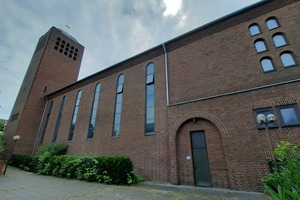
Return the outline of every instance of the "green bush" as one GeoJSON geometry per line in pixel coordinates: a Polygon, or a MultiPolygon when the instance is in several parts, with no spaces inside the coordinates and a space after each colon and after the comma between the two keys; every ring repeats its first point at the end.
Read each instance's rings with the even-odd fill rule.
{"type": "Polygon", "coordinates": [[[82,180],[111,184],[121,185],[128,184],[133,184],[142,181],[142,177],[133,171],[133,164],[131,160],[127,157],[123,156],[101,157],[91,156],[87,156],[79,157],[71,155],[52,155],[46,151],[38,156],[24,155],[13,155],[11,165],[17,167],[34,172],[45,175],[50,175],[65,178],[74,178],[82,180]]]}
{"type": "Polygon", "coordinates": [[[68,146],[69,145],[63,144],[51,143],[53,144],[50,144],[46,146],[39,149],[38,152],[39,155],[46,153],[46,152],[50,154],[51,155],[62,155],[66,154],[68,146]]]}
{"type": "Polygon", "coordinates": [[[9,165],[17,167],[22,169],[28,171],[36,173],[37,171],[38,162],[38,158],[37,156],[27,155],[12,155],[9,165]]]}
{"type": "Polygon", "coordinates": [[[60,156],[62,161],[60,166],[59,177],[66,178],[76,178],[76,173],[77,167],[78,169],[81,164],[81,159],[75,156],[71,155],[64,155],[60,156]]]}
{"type": "Polygon", "coordinates": [[[275,199],[289,200],[300,199],[300,162],[299,158],[300,154],[298,145],[294,145],[289,142],[281,142],[275,146],[274,152],[275,156],[278,163],[278,169],[269,174],[264,178],[262,180],[265,185],[265,193],[269,195],[275,199]]]}

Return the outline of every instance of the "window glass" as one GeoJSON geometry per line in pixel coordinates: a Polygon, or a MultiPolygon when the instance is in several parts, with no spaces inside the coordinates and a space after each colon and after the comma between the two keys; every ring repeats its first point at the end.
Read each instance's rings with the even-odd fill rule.
{"type": "Polygon", "coordinates": [[[264,72],[273,71],[275,69],[272,61],[270,58],[263,58],[261,61],[261,65],[263,69],[264,72]]]}
{"type": "Polygon", "coordinates": [[[149,119],[154,119],[154,111],[153,107],[148,107],[147,109],[147,113],[146,118],[149,119]]]}
{"type": "Polygon", "coordinates": [[[147,77],[146,83],[149,84],[153,83],[154,81],[154,74],[149,74],[147,77]]]}
{"type": "Polygon", "coordinates": [[[76,98],[73,112],[72,121],[69,132],[68,141],[71,141],[73,139],[75,127],[77,116],[79,108],[80,101],[81,97],[81,92],[82,94],[81,90],[77,93],[77,97],[76,98]]]}
{"type": "Polygon", "coordinates": [[[94,134],[95,124],[97,112],[99,98],[100,94],[100,90],[101,86],[100,83],[98,83],[95,88],[93,103],[93,106],[91,111],[90,124],[89,126],[87,139],[92,139],[94,134]]]}
{"type": "Polygon", "coordinates": [[[121,74],[118,79],[118,84],[124,84],[124,76],[125,75],[121,74]]]}
{"type": "Polygon", "coordinates": [[[284,67],[288,67],[295,66],[296,64],[296,62],[292,53],[290,52],[286,52],[282,54],[281,55],[280,57],[284,67]]]}
{"type": "Polygon", "coordinates": [[[60,108],[57,119],[55,128],[53,137],[52,142],[55,142],[57,138],[59,129],[61,123],[62,115],[64,107],[66,97],[64,96],[62,100],[60,108]]]}
{"type": "Polygon", "coordinates": [[[267,20],[266,23],[267,26],[269,30],[271,30],[279,27],[279,25],[276,19],[275,18],[271,18],[267,20]]]}
{"type": "Polygon", "coordinates": [[[262,40],[257,40],[254,44],[257,52],[259,53],[262,52],[267,51],[267,48],[265,42],[262,40]]]}
{"type": "Polygon", "coordinates": [[[298,114],[296,108],[296,106],[292,105],[294,106],[287,106],[279,108],[278,108],[280,112],[281,120],[283,126],[294,125],[298,125],[300,123],[298,114]]]}
{"type": "Polygon", "coordinates": [[[119,136],[120,134],[120,125],[119,124],[115,124],[114,126],[113,133],[114,136],[119,136]]]}
{"type": "Polygon", "coordinates": [[[53,105],[53,99],[50,103],[50,105],[47,112],[46,121],[42,132],[42,136],[40,142],[41,143],[43,143],[44,138],[47,128],[49,120],[49,119],[53,105]]]}
{"type": "MultiPolygon", "coordinates": [[[[95,118],[92,118],[89,125],[90,129],[90,130],[94,130],[95,124],[95,118]]],[[[93,132],[92,133],[93,135],[93,132]]]]}
{"type": "Polygon", "coordinates": [[[256,24],[252,24],[254,25],[250,25],[249,28],[250,35],[253,36],[261,33],[259,26],[256,24]]]}
{"type": "Polygon", "coordinates": [[[148,96],[147,97],[147,104],[149,107],[153,107],[154,105],[154,95],[150,95],[148,96]]]}
{"type": "Polygon", "coordinates": [[[146,106],[145,110],[146,114],[145,127],[145,133],[154,133],[154,126],[155,128],[154,119],[155,106],[154,108],[155,103],[155,99],[154,92],[155,94],[154,87],[154,63],[149,63],[146,68],[146,73],[147,71],[146,78],[146,106]]]}
{"type": "Polygon", "coordinates": [[[75,124],[77,119],[77,115],[74,115],[73,117],[72,124],[76,125],[75,124]]]}
{"type": "Polygon", "coordinates": [[[97,110],[97,109],[93,109],[92,114],[93,117],[91,118],[94,119],[96,118],[97,110]]]}
{"type": "Polygon", "coordinates": [[[79,104],[75,106],[77,107],[74,108],[74,112],[73,116],[76,116],[78,112],[79,108],[79,104]]]}
{"type": "Polygon", "coordinates": [[[115,114],[115,118],[114,121],[115,119],[115,124],[120,124],[121,120],[121,114],[119,113],[117,114],[115,114]]]}
{"type": "Polygon", "coordinates": [[[151,63],[147,65],[147,75],[152,74],[154,74],[154,65],[155,64],[151,63]]]}
{"type": "Polygon", "coordinates": [[[146,87],[147,91],[147,95],[154,95],[154,84],[150,84],[152,85],[147,85],[147,89],[146,87]]]}
{"type": "Polygon", "coordinates": [[[115,112],[117,113],[121,113],[122,104],[121,103],[117,103],[116,106],[115,112]]]}
{"type": "Polygon", "coordinates": [[[123,97],[122,99],[123,93],[124,82],[125,78],[123,74],[121,74],[118,78],[118,82],[116,96],[115,108],[114,119],[113,131],[112,136],[115,137],[119,136],[120,134],[121,115],[122,109],[122,103],[123,97]]]}
{"type": "Polygon", "coordinates": [[[77,95],[77,101],[79,99],[80,100],[82,92],[81,90],[80,90],[77,95]]]}
{"type": "Polygon", "coordinates": [[[121,85],[118,85],[117,92],[118,93],[122,93],[123,91],[123,84],[119,84],[121,85]]]}
{"type": "Polygon", "coordinates": [[[117,101],[115,102],[119,103],[122,103],[122,94],[117,94],[117,101]]]}
{"type": "Polygon", "coordinates": [[[274,35],[273,38],[274,43],[276,47],[279,47],[287,45],[287,43],[284,36],[281,34],[276,34],[278,35],[274,35]]]}
{"type": "Polygon", "coordinates": [[[147,120],[145,129],[147,130],[145,130],[147,134],[148,133],[154,132],[154,120],[147,120]]]}

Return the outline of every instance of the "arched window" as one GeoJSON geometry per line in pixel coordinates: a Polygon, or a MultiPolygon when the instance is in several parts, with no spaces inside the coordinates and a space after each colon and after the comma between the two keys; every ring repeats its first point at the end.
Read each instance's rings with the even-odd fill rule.
{"type": "Polygon", "coordinates": [[[250,25],[248,29],[249,29],[250,35],[253,36],[261,33],[261,32],[260,28],[258,24],[254,24],[250,25]]]}
{"type": "Polygon", "coordinates": [[[82,91],[80,90],[77,94],[76,101],[75,99],[75,104],[74,106],[72,119],[70,128],[69,132],[68,141],[72,141],[74,133],[76,121],[78,113],[79,107],[82,91]]]}
{"type": "Polygon", "coordinates": [[[262,68],[264,72],[274,71],[275,69],[272,61],[271,58],[267,57],[266,57],[262,59],[261,59],[260,63],[261,63],[262,68]]]}
{"type": "Polygon", "coordinates": [[[95,125],[97,112],[98,104],[100,95],[100,91],[101,87],[100,83],[97,83],[96,87],[95,88],[94,97],[92,107],[90,119],[88,131],[87,139],[92,139],[94,134],[95,125]]]}
{"type": "Polygon", "coordinates": [[[279,24],[276,18],[274,17],[270,17],[272,18],[268,18],[266,21],[267,28],[270,30],[274,29],[279,27],[279,24]]]}
{"type": "Polygon", "coordinates": [[[267,47],[265,42],[263,41],[265,40],[260,39],[258,41],[257,39],[254,43],[257,53],[258,53],[262,52],[267,51],[267,47]]]}
{"type": "Polygon", "coordinates": [[[118,82],[116,96],[115,110],[114,119],[114,123],[112,136],[114,137],[118,137],[120,134],[121,115],[122,109],[123,90],[124,82],[124,78],[125,78],[123,74],[121,74],[118,79],[118,82]]]}
{"type": "Polygon", "coordinates": [[[63,111],[66,98],[65,96],[64,96],[61,103],[60,109],[58,115],[56,124],[53,137],[52,142],[55,142],[57,138],[58,132],[60,125],[62,117],[62,115],[63,111]]]}
{"type": "Polygon", "coordinates": [[[147,72],[146,77],[146,111],[145,130],[145,134],[154,134],[155,128],[155,119],[154,121],[155,113],[155,98],[154,79],[154,63],[150,63],[147,65],[146,72],[147,72]]]}
{"type": "Polygon", "coordinates": [[[287,42],[285,36],[281,33],[277,33],[279,34],[275,34],[273,37],[273,40],[276,47],[279,47],[287,45],[287,42]]]}
{"type": "Polygon", "coordinates": [[[295,58],[292,52],[285,52],[281,54],[280,57],[280,58],[282,62],[284,67],[291,67],[297,65],[296,59],[295,58]]]}

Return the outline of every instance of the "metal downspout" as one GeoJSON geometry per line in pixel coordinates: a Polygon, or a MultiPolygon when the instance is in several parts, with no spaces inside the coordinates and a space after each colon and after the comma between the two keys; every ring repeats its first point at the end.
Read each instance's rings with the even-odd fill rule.
{"type": "Polygon", "coordinates": [[[170,104],[169,97],[169,85],[168,70],[168,56],[165,45],[163,42],[162,44],[164,51],[165,68],[165,72],[166,84],[166,96],[167,106],[171,105],[170,104]]]}

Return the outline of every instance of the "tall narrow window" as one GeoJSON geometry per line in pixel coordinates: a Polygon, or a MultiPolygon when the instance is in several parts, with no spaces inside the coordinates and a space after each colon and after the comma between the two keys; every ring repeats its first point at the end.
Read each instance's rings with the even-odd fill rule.
{"type": "Polygon", "coordinates": [[[257,53],[258,53],[262,52],[267,51],[267,47],[264,41],[265,40],[260,39],[258,41],[257,39],[254,43],[257,53]]]}
{"type": "Polygon", "coordinates": [[[264,72],[274,71],[275,70],[272,60],[268,57],[264,57],[266,58],[261,59],[261,65],[263,69],[264,72]]]}
{"type": "Polygon", "coordinates": [[[114,119],[113,131],[112,136],[114,137],[118,137],[120,134],[121,115],[122,109],[123,90],[124,82],[124,76],[125,75],[121,74],[118,79],[118,82],[116,96],[115,110],[114,119]]]}
{"type": "Polygon", "coordinates": [[[60,125],[62,117],[62,115],[63,111],[66,98],[65,95],[62,100],[60,108],[57,119],[55,128],[53,137],[52,142],[55,142],[57,138],[58,132],[60,125]]]}
{"type": "Polygon", "coordinates": [[[92,139],[94,135],[94,131],[96,119],[98,105],[100,94],[100,90],[101,86],[100,83],[98,83],[95,88],[94,98],[93,101],[91,113],[89,125],[87,139],[92,139]]]}
{"type": "Polygon", "coordinates": [[[253,36],[261,33],[261,31],[258,25],[259,24],[253,24],[249,26],[249,31],[251,36],[253,36]]]}
{"type": "Polygon", "coordinates": [[[151,63],[147,65],[146,84],[146,113],[145,130],[145,134],[154,134],[155,128],[154,117],[155,109],[154,104],[155,106],[155,98],[154,79],[154,65],[155,64],[151,63]]]}
{"type": "Polygon", "coordinates": [[[281,54],[280,57],[284,67],[291,67],[297,65],[296,61],[293,54],[290,52],[285,52],[281,54]]]}
{"type": "Polygon", "coordinates": [[[50,104],[49,108],[48,108],[46,117],[45,124],[43,128],[42,135],[40,142],[41,143],[43,143],[44,138],[48,123],[52,108],[53,104],[53,101],[51,101],[50,104]]]}
{"type": "Polygon", "coordinates": [[[74,107],[72,119],[69,133],[68,140],[68,141],[72,141],[74,133],[76,121],[78,113],[80,101],[82,92],[81,93],[81,89],[77,94],[77,95],[74,107]]]}
{"type": "Polygon", "coordinates": [[[276,47],[279,47],[287,45],[287,43],[286,39],[283,34],[279,33],[280,34],[276,34],[273,36],[273,40],[276,47]]]}
{"type": "Polygon", "coordinates": [[[269,30],[271,30],[279,27],[279,24],[277,20],[275,19],[277,18],[272,17],[268,19],[267,18],[266,24],[269,30]]]}

